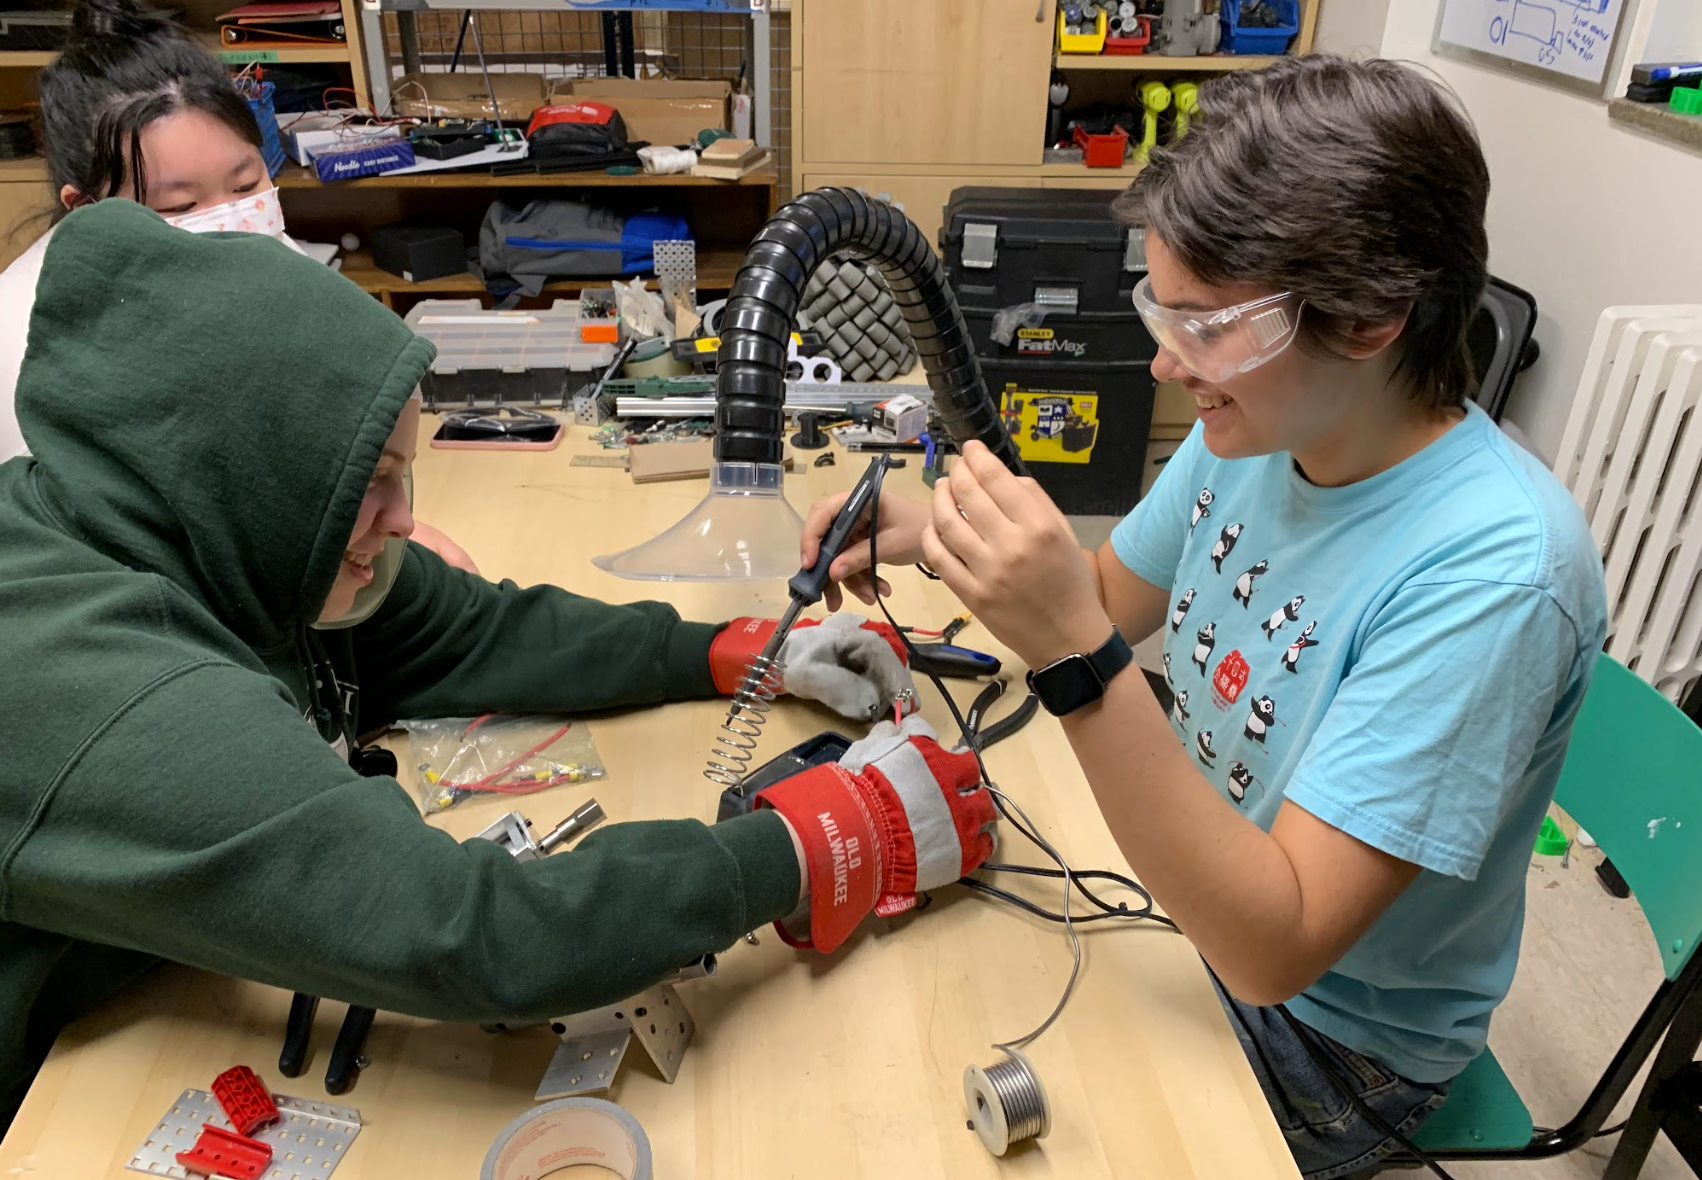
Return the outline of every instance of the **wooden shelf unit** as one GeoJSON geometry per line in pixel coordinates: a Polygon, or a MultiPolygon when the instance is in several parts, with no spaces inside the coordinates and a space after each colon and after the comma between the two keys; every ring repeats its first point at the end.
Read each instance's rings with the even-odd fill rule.
{"type": "Polygon", "coordinates": [[[228,65],[239,66],[251,63],[288,65],[299,64],[347,63],[351,60],[350,44],[266,43],[234,45],[225,45],[219,32],[196,33],[196,39],[228,65]]]}
{"type": "Polygon", "coordinates": [[[1281,60],[1283,55],[1233,55],[1223,54],[1202,56],[1176,57],[1153,55],[1101,55],[1054,53],[1054,65],[1059,70],[1104,70],[1126,72],[1214,72],[1262,68],[1281,60]]]}
{"type": "MultiPolygon", "coordinates": [[[[445,276],[420,282],[411,282],[377,267],[368,251],[358,250],[345,256],[341,268],[344,275],[364,289],[377,296],[388,306],[396,306],[396,296],[423,298],[484,295],[484,283],[471,273],[445,276]]],[[[743,249],[700,248],[697,257],[697,286],[700,291],[727,290],[743,259],[743,249]]],[[[544,301],[590,288],[609,287],[613,279],[586,276],[547,283],[541,297],[544,301]]]]}
{"type": "Polygon", "coordinates": [[[357,189],[505,189],[555,187],[570,188],[631,188],[777,187],[779,173],[772,167],[760,169],[735,182],[685,175],[611,175],[602,171],[497,176],[492,174],[449,170],[416,174],[386,175],[323,183],[310,169],[291,165],[280,171],[274,182],[280,190],[315,189],[330,191],[357,189]]]}

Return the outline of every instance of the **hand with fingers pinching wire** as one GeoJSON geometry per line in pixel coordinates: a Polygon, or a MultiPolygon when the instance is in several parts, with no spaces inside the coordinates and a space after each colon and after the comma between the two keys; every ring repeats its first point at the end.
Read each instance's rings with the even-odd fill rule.
{"type": "Polygon", "coordinates": [[[1013,475],[982,443],[970,442],[948,476],[935,484],[931,520],[922,537],[922,552],[929,565],[984,626],[1035,669],[1071,653],[1094,651],[1113,631],[1093,575],[1067,519],[1034,480],[1013,475]]]}
{"type": "Polygon", "coordinates": [[[792,945],[811,946],[826,953],[837,948],[872,910],[886,917],[912,908],[921,892],[949,884],[974,871],[993,854],[997,811],[972,753],[949,753],[940,746],[930,725],[914,714],[898,724],[886,720],[847,750],[840,762],[809,768],[758,793],[758,806],[774,809],[790,823],[801,844],[808,871],[808,936],[777,924],[782,938],[792,945]]]}

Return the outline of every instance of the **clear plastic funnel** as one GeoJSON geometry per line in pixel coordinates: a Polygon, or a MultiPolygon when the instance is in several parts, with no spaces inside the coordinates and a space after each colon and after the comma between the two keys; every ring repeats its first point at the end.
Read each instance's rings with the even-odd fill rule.
{"type": "Polygon", "coordinates": [[[710,492],[688,515],[653,539],[628,550],[593,558],[593,565],[619,577],[636,580],[675,581],[741,581],[791,577],[799,569],[799,544],[804,522],[784,497],[781,465],[721,461],[712,468],[710,492]]]}

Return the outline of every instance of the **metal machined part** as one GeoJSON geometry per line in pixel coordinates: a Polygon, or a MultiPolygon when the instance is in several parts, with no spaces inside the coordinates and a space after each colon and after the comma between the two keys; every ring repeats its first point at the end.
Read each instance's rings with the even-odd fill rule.
{"type": "MultiPolygon", "coordinates": [[[[695,1032],[695,1022],[671,983],[659,983],[624,1002],[553,1020],[551,1027],[562,1039],[534,1096],[538,1100],[600,1093],[610,1088],[633,1039],[645,1050],[666,1082],[674,1082],[695,1032]]],[[[681,971],[704,966],[703,959],[681,971]]],[[[702,974],[714,973],[712,964],[702,974]]]]}

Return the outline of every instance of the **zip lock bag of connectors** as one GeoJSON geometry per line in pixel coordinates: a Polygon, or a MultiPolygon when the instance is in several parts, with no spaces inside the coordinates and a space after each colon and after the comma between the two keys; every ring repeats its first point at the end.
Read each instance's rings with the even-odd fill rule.
{"type": "Polygon", "coordinates": [[[556,717],[489,714],[480,717],[401,721],[408,734],[409,755],[418,775],[418,794],[423,815],[445,811],[469,799],[529,795],[563,785],[583,783],[607,776],[587,722],[556,717]]]}

